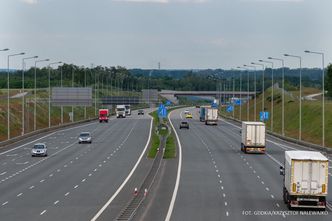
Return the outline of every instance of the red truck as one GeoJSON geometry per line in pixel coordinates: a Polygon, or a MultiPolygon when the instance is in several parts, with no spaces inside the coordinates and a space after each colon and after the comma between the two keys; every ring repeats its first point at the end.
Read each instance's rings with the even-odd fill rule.
{"type": "Polygon", "coordinates": [[[99,109],[99,121],[101,124],[104,120],[107,124],[108,123],[109,115],[109,110],[107,109],[99,109]]]}

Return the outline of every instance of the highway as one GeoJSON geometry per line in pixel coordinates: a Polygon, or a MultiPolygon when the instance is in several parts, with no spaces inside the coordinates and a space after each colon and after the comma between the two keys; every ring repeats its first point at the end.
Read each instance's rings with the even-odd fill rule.
{"type": "MultiPolygon", "coordinates": [[[[132,115],[125,119],[113,119],[108,123],[91,122],[43,135],[22,145],[15,145],[10,148],[0,150],[0,216],[2,221],[29,220],[33,221],[44,220],[91,220],[119,189],[119,188],[129,176],[139,159],[144,153],[149,137],[152,119],[146,115],[140,117],[135,110],[132,115]],[[31,157],[30,150],[35,142],[47,143],[48,149],[48,157],[31,157]],[[88,131],[92,133],[93,140],[91,144],[78,144],[78,134],[83,131],[88,131]]],[[[114,210],[114,216],[121,212],[114,210]]]]}
{"type": "MultiPolygon", "coordinates": [[[[232,122],[223,120],[219,121],[218,126],[207,126],[198,120],[198,110],[191,108],[191,112],[195,115],[193,119],[189,119],[190,130],[179,129],[179,122],[184,118],[183,109],[176,110],[169,116],[176,130],[179,138],[182,154],[179,158],[178,188],[174,185],[173,200],[170,204],[166,220],[273,220],[310,220],[314,219],[321,220],[331,220],[332,209],[331,204],[332,198],[331,191],[328,196],[329,205],[325,213],[315,216],[305,211],[289,211],[282,199],[282,178],[279,174],[279,167],[284,162],[284,150],[303,149],[309,149],[297,145],[288,143],[279,139],[267,135],[267,154],[263,155],[253,154],[245,154],[240,151],[241,138],[239,125],[232,122]]],[[[331,176],[330,172],[329,189],[332,190],[331,176]]]]}

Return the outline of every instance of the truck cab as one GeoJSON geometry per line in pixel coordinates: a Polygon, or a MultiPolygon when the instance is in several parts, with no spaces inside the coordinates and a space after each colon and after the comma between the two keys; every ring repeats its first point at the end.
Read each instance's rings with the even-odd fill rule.
{"type": "Polygon", "coordinates": [[[125,107],[125,112],[126,116],[130,116],[131,114],[131,106],[129,105],[124,105],[125,107]]]}
{"type": "Polygon", "coordinates": [[[117,105],[116,108],[116,117],[119,118],[126,118],[126,110],[125,105],[117,105]]]}
{"type": "Polygon", "coordinates": [[[109,110],[107,109],[99,109],[99,121],[100,123],[104,122],[108,123],[109,117],[109,110]]]}

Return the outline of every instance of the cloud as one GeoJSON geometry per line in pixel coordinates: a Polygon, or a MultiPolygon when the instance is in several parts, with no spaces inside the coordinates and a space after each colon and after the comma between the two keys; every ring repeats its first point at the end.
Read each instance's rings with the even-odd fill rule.
{"type": "MultiPolygon", "coordinates": [[[[161,3],[165,4],[170,3],[204,3],[210,1],[208,0],[113,0],[111,1],[118,2],[122,2],[139,3],[161,3]]],[[[30,1],[34,1],[32,0],[27,0],[30,1]]]]}
{"type": "Polygon", "coordinates": [[[23,1],[23,3],[31,5],[39,3],[38,2],[38,0],[21,0],[22,3],[23,1]]]}
{"type": "Polygon", "coordinates": [[[304,2],[304,0],[241,0],[244,2],[286,2],[295,3],[304,2]]]}

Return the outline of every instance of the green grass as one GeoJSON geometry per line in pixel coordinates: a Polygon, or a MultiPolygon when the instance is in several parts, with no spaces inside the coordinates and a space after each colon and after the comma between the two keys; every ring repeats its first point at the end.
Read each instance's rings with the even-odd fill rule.
{"type": "MultiPolygon", "coordinates": [[[[321,100],[311,101],[302,100],[302,140],[320,145],[322,144],[322,109],[321,100]]],[[[299,135],[299,106],[298,91],[291,91],[292,96],[288,94],[285,95],[285,135],[293,138],[298,139],[299,135]]],[[[274,94],[274,103],[273,132],[281,134],[282,130],[282,107],[281,92],[275,91],[274,94]]],[[[332,147],[332,101],[326,99],[325,104],[325,145],[332,147]]],[[[271,88],[266,90],[265,97],[265,108],[271,115],[271,88]]],[[[262,109],[262,95],[257,96],[257,113],[256,120],[259,121],[259,113],[262,109]]],[[[250,120],[254,121],[254,100],[250,100],[250,120]]],[[[245,103],[242,107],[242,120],[247,120],[247,106],[245,103]]],[[[303,90],[306,94],[318,92],[318,91],[310,88],[304,88],[303,90]]],[[[235,106],[235,118],[239,119],[239,106],[235,106]]],[[[231,117],[233,113],[227,113],[224,108],[220,111],[224,115],[231,117]]],[[[271,131],[271,118],[266,122],[267,129],[271,131]]]]}
{"type": "Polygon", "coordinates": [[[167,159],[174,158],[175,158],[176,154],[176,141],[174,132],[172,132],[168,137],[166,142],[166,146],[164,156],[163,158],[167,159]]]}
{"type": "Polygon", "coordinates": [[[153,117],[153,129],[152,133],[150,149],[148,155],[149,158],[155,158],[155,157],[157,153],[157,149],[159,148],[160,144],[160,140],[159,135],[158,135],[156,130],[154,129],[158,126],[159,122],[159,119],[157,113],[157,111],[155,111],[151,113],[148,114],[153,117]]]}

